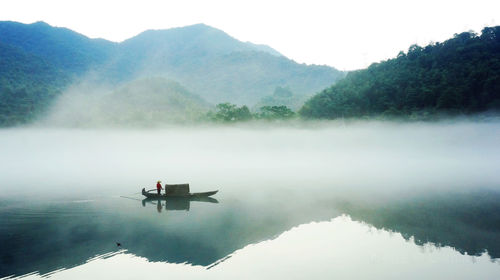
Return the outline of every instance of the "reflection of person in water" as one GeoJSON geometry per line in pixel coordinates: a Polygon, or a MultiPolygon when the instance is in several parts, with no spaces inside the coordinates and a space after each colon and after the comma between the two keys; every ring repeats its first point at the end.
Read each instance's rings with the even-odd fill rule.
{"type": "Polygon", "coordinates": [[[158,200],[157,203],[157,209],[158,213],[161,213],[162,211],[162,204],[160,200],[158,200]]]}
{"type": "Polygon", "coordinates": [[[161,181],[158,181],[157,184],[157,191],[159,196],[161,193],[162,188],[163,190],[161,183],[161,181]]]}

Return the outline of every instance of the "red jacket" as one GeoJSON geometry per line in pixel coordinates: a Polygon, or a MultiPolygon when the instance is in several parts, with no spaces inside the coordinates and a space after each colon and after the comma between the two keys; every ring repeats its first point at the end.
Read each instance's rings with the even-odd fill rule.
{"type": "Polygon", "coordinates": [[[161,190],[162,188],[162,187],[161,183],[157,183],[157,190],[161,190]]]}

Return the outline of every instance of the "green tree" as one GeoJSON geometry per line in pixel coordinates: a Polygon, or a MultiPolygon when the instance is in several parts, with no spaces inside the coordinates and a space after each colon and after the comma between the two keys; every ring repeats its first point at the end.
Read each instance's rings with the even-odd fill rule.
{"type": "Polygon", "coordinates": [[[229,103],[221,103],[216,105],[216,112],[209,112],[208,117],[214,121],[229,122],[246,121],[252,119],[252,115],[246,105],[239,107],[237,105],[229,103]]]}
{"type": "Polygon", "coordinates": [[[294,118],[295,114],[291,109],[286,106],[281,105],[283,106],[266,106],[260,107],[259,112],[256,116],[260,119],[271,120],[282,120],[294,118]]]}

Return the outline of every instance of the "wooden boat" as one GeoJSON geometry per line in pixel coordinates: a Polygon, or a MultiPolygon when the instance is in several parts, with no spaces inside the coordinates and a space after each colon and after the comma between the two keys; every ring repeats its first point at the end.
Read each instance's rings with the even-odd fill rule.
{"type": "Polygon", "coordinates": [[[146,192],[145,188],[142,189],[142,193],[145,197],[150,198],[159,198],[159,199],[163,198],[172,197],[195,198],[208,197],[216,194],[219,190],[206,192],[190,193],[189,188],[189,184],[165,184],[165,193],[157,194],[155,189],[147,191],[146,192]]]}

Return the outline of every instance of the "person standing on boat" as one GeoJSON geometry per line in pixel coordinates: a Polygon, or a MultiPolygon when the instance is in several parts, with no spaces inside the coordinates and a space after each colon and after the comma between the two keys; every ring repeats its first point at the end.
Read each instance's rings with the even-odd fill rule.
{"type": "Polygon", "coordinates": [[[161,181],[157,181],[157,191],[159,196],[161,193],[161,191],[163,188],[161,184],[161,181]]]}

